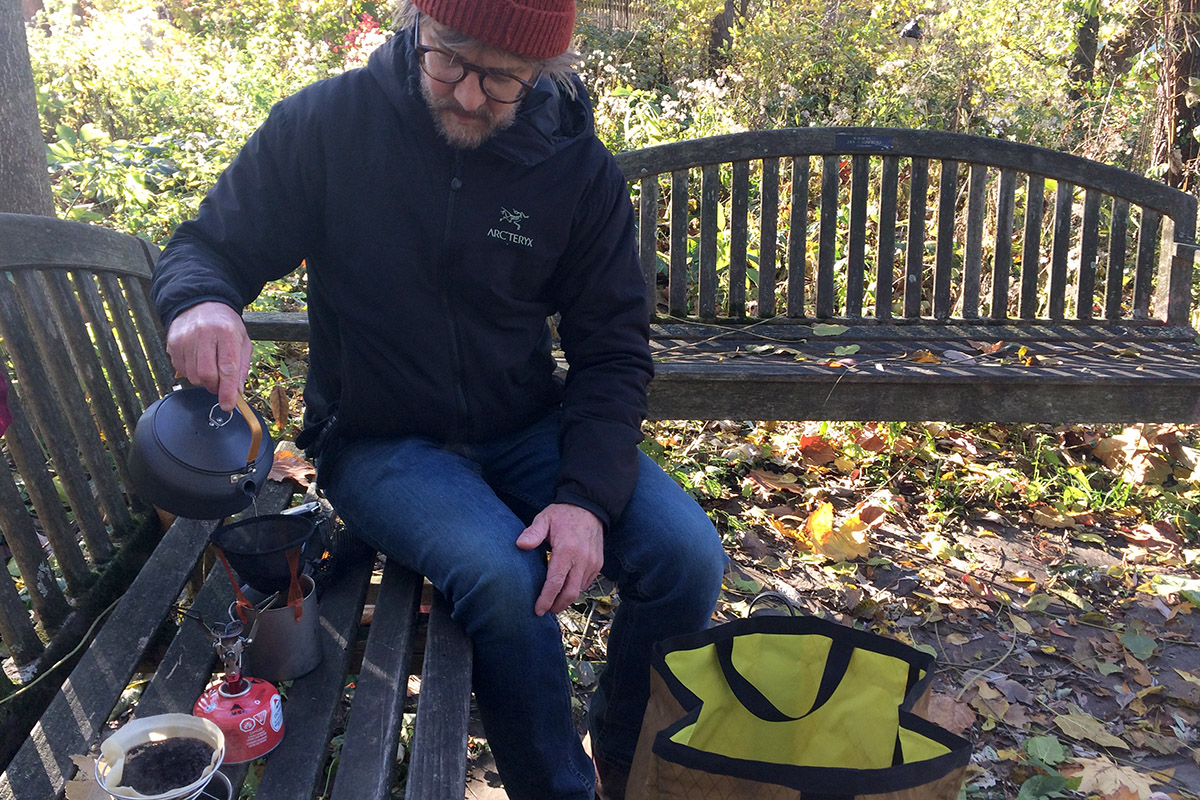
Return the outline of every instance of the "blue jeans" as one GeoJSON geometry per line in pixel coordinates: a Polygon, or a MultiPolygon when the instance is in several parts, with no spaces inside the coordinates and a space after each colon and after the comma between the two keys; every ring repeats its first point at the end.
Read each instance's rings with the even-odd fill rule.
{"type": "MultiPolygon", "coordinates": [[[[514,542],[530,520],[551,501],[559,463],[557,412],[522,431],[485,444],[443,445],[420,438],[361,439],[336,449],[321,467],[326,492],[346,524],[385,555],[426,576],[448,598],[473,644],[473,685],[485,733],[510,799],[593,798],[594,771],[576,732],[572,716],[567,661],[555,615],[534,616],[533,609],[546,575],[543,551],[521,551],[514,542]]],[[[716,531],[702,509],[648,457],[639,453],[639,478],[630,504],[605,534],[603,574],[617,584],[619,599],[608,642],[608,659],[588,709],[595,757],[608,763],[627,767],[631,763],[649,691],[651,646],[656,640],[707,627],[717,599],[726,558],[716,531]]]]}

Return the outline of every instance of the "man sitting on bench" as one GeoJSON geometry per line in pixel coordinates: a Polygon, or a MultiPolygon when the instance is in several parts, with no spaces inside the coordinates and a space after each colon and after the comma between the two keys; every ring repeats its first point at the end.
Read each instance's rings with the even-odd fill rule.
{"type": "Polygon", "coordinates": [[[651,646],[660,639],[705,627],[715,606],[726,558],[715,530],[700,507],[638,448],[650,376],[646,290],[635,256],[632,212],[623,175],[593,132],[591,107],[568,52],[576,12],[572,0],[414,0],[397,11],[400,32],[373,54],[367,67],[317,83],[278,104],[204,201],[195,220],[181,224],[158,263],[152,289],[176,370],[232,408],[248,374],[251,346],[238,312],[270,282],[306,264],[311,335],[304,446],[318,459],[320,483],[348,525],[377,550],[425,576],[446,595],[474,645],[473,686],[490,746],[510,798],[592,798],[597,774],[602,796],[621,798],[649,691],[651,646]],[[616,582],[620,599],[608,643],[608,660],[588,710],[595,765],[583,751],[572,717],[567,665],[555,614],[573,604],[600,572],[616,582]],[[564,381],[556,376],[548,317],[555,314],[569,370],[564,381]]]}

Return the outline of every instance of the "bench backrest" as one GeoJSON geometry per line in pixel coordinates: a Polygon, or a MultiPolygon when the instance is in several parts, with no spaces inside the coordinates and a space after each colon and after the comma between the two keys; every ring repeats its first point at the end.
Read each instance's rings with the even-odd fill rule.
{"type": "MultiPolygon", "coordinates": [[[[4,450],[16,469],[0,469],[0,521],[39,619],[52,633],[70,610],[49,568],[37,534],[47,537],[68,593],[79,595],[88,587],[93,571],[113,557],[115,541],[130,528],[130,496],[127,463],[132,430],[143,409],[168,390],[172,376],[160,327],[148,301],[148,284],[156,249],[128,235],[85,224],[44,217],[0,213],[0,365],[10,382],[9,401],[14,421],[4,437],[4,450]]],[[[19,664],[29,663],[43,648],[11,581],[0,579],[0,633],[19,664]]]]}
{"type": "Polygon", "coordinates": [[[657,146],[618,155],[638,211],[640,256],[653,302],[670,317],[707,320],[782,317],[829,321],[934,323],[959,319],[982,323],[1018,320],[1187,324],[1192,308],[1192,269],[1197,201],[1189,195],[1121,169],[1038,147],[970,135],[914,130],[859,128],[805,128],[741,133],[657,146]]]}

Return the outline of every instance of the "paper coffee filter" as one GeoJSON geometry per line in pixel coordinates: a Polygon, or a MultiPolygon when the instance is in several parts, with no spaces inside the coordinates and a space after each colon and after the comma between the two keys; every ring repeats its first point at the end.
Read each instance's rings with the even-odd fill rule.
{"type": "Polygon", "coordinates": [[[211,778],[213,773],[223,761],[225,748],[222,731],[209,720],[186,714],[162,714],[134,720],[123,726],[101,744],[99,757],[96,763],[96,780],[106,792],[122,800],[168,800],[185,797],[200,790],[211,778]],[[211,763],[196,781],[161,794],[145,795],[130,787],[121,785],[126,754],[137,745],[174,737],[199,739],[212,746],[214,750],[211,763]]]}

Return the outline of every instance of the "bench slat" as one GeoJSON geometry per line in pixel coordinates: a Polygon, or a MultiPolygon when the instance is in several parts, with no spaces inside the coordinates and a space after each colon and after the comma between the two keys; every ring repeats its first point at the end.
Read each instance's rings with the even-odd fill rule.
{"type": "Polygon", "coordinates": [[[881,321],[890,319],[892,315],[893,287],[895,276],[895,231],[897,218],[899,162],[897,157],[888,155],[883,158],[881,180],[879,218],[875,317],[881,321]]]}
{"type": "Polygon", "coordinates": [[[657,281],[657,241],[659,198],[659,185],[657,176],[649,176],[640,180],[638,236],[639,244],[639,256],[643,274],[647,286],[648,306],[652,314],[656,313],[658,296],[657,281]]]}
{"type": "Polygon", "coordinates": [[[822,160],[818,254],[818,264],[816,278],[816,315],[820,318],[828,318],[835,315],[834,270],[836,259],[836,243],[839,206],[839,158],[835,156],[825,156],[822,160]]]}
{"type": "Polygon", "coordinates": [[[322,661],[313,671],[293,682],[284,704],[284,738],[267,757],[255,800],[304,800],[313,796],[319,777],[323,774],[335,710],[341,704],[348,663],[370,580],[372,561],[363,559],[347,566],[346,572],[328,588],[320,600],[322,661]]]}
{"type": "Polygon", "coordinates": [[[1158,243],[1158,233],[1162,218],[1161,214],[1151,209],[1143,207],[1138,239],[1133,296],[1133,318],[1138,319],[1149,319],[1153,278],[1155,270],[1155,255],[1158,243]]]}
{"type": "Polygon", "coordinates": [[[1076,302],[1076,318],[1089,321],[1094,315],[1099,230],[1101,195],[1093,189],[1087,189],[1085,195],[1080,244],[1080,266],[1078,290],[1076,302]]]}
{"type": "Polygon", "coordinates": [[[415,622],[423,582],[421,576],[389,560],[385,566],[344,740],[348,745],[344,746],[331,797],[335,800],[387,800],[395,775],[396,760],[412,654],[415,622]]]}
{"type": "Polygon", "coordinates": [[[702,319],[716,319],[718,208],[720,189],[720,170],[718,165],[705,165],[701,171],[700,224],[698,288],[699,295],[698,316],[702,319]]]}
{"type": "Polygon", "coordinates": [[[922,282],[924,267],[924,249],[926,237],[926,213],[928,198],[928,170],[929,162],[927,158],[915,157],[911,162],[909,215],[906,248],[906,267],[904,293],[903,315],[907,318],[919,318],[921,314],[922,293],[923,289],[922,282]]]}
{"type": "Polygon", "coordinates": [[[803,155],[791,158],[791,205],[788,224],[788,262],[787,317],[800,318],[805,316],[805,297],[807,277],[807,219],[809,196],[809,182],[810,160],[803,155]]]}
{"type": "Polygon", "coordinates": [[[995,251],[993,270],[993,291],[989,318],[996,320],[1006,320],[1009,315],[1009,289],[1013,266],[1012,255],[1012,242],[1015,211],[1016,173],[1011,169],[1001,169],[998,191],[995,251]]]}
{"type": "Polygon", "coordinates": [[[461,701],[469,696],[471,685],[471,645],[460,625],[451,618],[449,604],[440,592],[435,591],[429,621],[414,735],[412,760],[408,770],[406,800],[460,800],[464,797],[467,750],[469,706],[461,701]]]}
{"type": "Polygon", "coordinates": [[[687,256],[688,208],[688,170],[677,170],[671,174],[671,204],[669,258],[669,314],[676,316],[687,316],[687,256]]]}
{"type": "Polygon", "coordinates": [[[1065,302],[1068,266],[1067,262],[1071,244],[1071,229],[1074,194],[1074,186],[1064,181],[1057,184],[1048,290],[1049,294],[1048,316],[1052,320],[1063,320],[1066,314],[1065,302]]]}
{"type": "Polygon", "coordinates": [[[1042,175],[1030,174],[1027,184],[1025,223],[1022,250],[1019,316],[1023,319],[1036,319],[1038,302],[1038,275],[1040,268],[1040,253],[1042,228],[1044,213],[1044,179],[1042,175]]]}
{"type": "Polygon", "coordinates": [[[1123,284],[1126,261],[1126,251],[1129,215],[1129,202],[1120,198],[1114,198],[1112,208],[1112,216],[1110,228],[1107,271],[1105,279],[1106,283],[1105,317],[1110,320],[1119,320],[1122,316],[1122,306],[1123,284]]]}
{"type": "MultiPolygon", "coordinates": [[[[118,285],[124,290],[120,293],[128,300],[142,346],[141,352],[145,354],[157,383],[158,391],[154,397],[165,395],[173,384],[175,372],[165,349],[166,334],[156,313],[151,311],[148,293],[148,283],[129,277],[118,278],[118,285]]],[[[132,352],[138,352],[137,347],[131,347],[132,352]]]]}
{"type": "Polygon", "coordinates": [[[852,319],[862,318],[863,312],[864,280],[866,268],[866,230],[870,163],[867,155],[857,154],[851,158],[851,186],[847,277],[846,284],[847,302],[845,316],[852,319]]]}
{"type": "Polygon", "coordinates": [[[968,203],[963,269],[963,295],[962,316],[966,319],[977,319],[980,315],[980,297],[982,274],[982,255],[983,233],[986,210],[986,195],[988,171],[986,166],[981,164],[971,164],[969,174],[968,203]]]}
{"type": "Polygon", "coordinates": [[[941,166],[938,211],[938,226],[935,259],[933,310],[934,318],[944,320],[949,318],[952,312],[952,302],[951,289],[954,258],[954,237],[958,168],[958,162],[951,160],[943,160],[941,166]]]}
{"type": "Polygon", "coordinates": [[[730,317],[741,318],[746,317],[746,287],[748,248],[749,179],[750,175],[749,161],[739,160],[732,164],[730,240],[729,289],[729,302],[728,313],[730,317]]]}
{"type": "Polygon", "coordinates": [[[776,269],[776,245],[778,229],[779,181],[779,157],[763,159],[762,163],[760,224],[758,316],[764,318],[773,316],[777,313],[775,294],[777,282],[776,269]]]}

